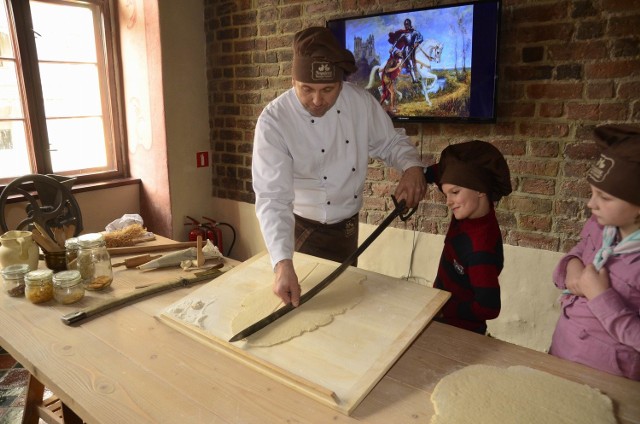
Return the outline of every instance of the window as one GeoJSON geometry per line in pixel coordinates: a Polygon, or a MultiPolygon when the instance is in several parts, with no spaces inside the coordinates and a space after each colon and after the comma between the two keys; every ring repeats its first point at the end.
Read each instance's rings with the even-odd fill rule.
{"type": "Polygon", "coordinates": [[[118,106],[123,103],[119,100],[117,59],[111,13],[114,9],[108,0],[0,0],[0,184],[5,184],[19,176],[33,173],[77,176],[80,182],[125,175],[124,131],[118,106]]]}

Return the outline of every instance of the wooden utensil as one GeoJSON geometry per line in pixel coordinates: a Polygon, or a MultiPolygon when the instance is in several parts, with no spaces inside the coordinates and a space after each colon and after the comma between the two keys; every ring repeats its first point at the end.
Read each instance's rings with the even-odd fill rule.
{"type": "Polygon", "coordinates": [[[144,254],[146,255],[142,255],[126,259],[126,260],[119,262],[113,264],[112,267],[126,266],[127,269],[134,268],[148,262],[152,260],[160,258],[163,255],[156,255],[152,256],[148,254],[144,254]]]}
{"type": "Polygon", "coordinates": [[[64,247],[60,247],[57,243],[48,236],[46,232],[42,232],[39,227],[39,225],[35,225],[37,226],[31,230],[33,238],[40,247],[44,250],[48,252],[59,252],[64,250],[64,247]]]}
{"type": "Polygon", "coordinates": [[[197,257],[196,255],[197,261],[197,267],[201,267],[203,266],[205,262],[205,257],[204,259],[202,248],[203,248],[202,243],[202,236],[198,234],[197,239],[197,246],[196,244],[197,252],[197,257]]]}
{"type": "Polygon", "coordinates": [[[63,227],[65,238],[68,239],[74,237],[75,232],[76,228],[75,224],[64,224],[63,227]]]}
{"type": "Polygon", "coordinates": [[[56,242],[59,246],[63,248],[65,247],[66,235],[63,228],[61,227],[51,227],[51,231],[53,232],[54,238],[56,242]]]}
{"type": "Polygon", "coordinates": [[[196,240],[191,242],[181,242],[168,244],[164,244],[144,246],[121,247],[115,248],[109,248],[107,249],[110,255],[126,255],[131,254],[152,252],[172,250],[178,250],[192,247],[196,247],[196,240]]]}

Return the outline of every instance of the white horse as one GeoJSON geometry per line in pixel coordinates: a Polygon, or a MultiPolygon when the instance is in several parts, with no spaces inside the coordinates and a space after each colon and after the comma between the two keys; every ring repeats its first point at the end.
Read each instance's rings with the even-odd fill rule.
{"type": "Polygon", "coordinates": [[[423,93],[425,97],[425,101],[431,106],[432,104],[429,98],[428,93],[438,92],[437,77],[431,70],[431,62],[439,63],[441,60],[441,56],[443,48],[443,44],[433,39],[426,39],[417,48],[415,52],[415,61],[413,70],[415,79],[419,81],[421,85],[423,93]]]}
{"type": "MultiPolygon", "coordinates": [[[[437,92],[439,88],[437,85],[437,76],[431,72],[431,62],[439,63],[441,59],[443,44],[433,39],[427,39],[420,44],[415,52],[415,62],[412,70],[414,78],[419,82],[426,102],[431,106],[432,104],[429,98],[429,93],[437,92]]],[[[377,78],[381,80],[383,67],[378,64],[371,69],[368,85],[364,88],[369,89],[374,87],[377,78]]],[[[402,93],[398,92],[399,97],[398,100],[402,99],[402,93]]],[[[379,90],[382,91],[382,87],[378,87],[379,90]]]]}

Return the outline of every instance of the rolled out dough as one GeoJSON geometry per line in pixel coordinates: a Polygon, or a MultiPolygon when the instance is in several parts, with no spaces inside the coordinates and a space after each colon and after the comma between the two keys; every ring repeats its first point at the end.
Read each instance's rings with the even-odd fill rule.
{"type": "MultiPolygon", "coordinates": [[[[247,343],[253,346],[272,346],[284,342],[328,324],[332,321],[334,316],[344,313],[362,300],[365,290],[362,281],[367,278],[359,273],[347,270],[328,286],[307,302],[271,324],[247,338],[247,343]]],[[[235,334],[281,307],[284,303],[273,293],[271,285],[267,285],[248,294],[242,302],[240,310],[231,323],[231,331],[235,334]]],[[[316,285],[336,268],[329,265],[314,263],[308,263],[296,269],[303,294],[316,285]]]]}
{"type": "Polygon", "coordinates": [[[579,424],[613,424],[617,423],[613,410],[612,400],[598,390],[586,385],[573,382],[551,374],[522,366],[514,366],[503,368],[485,365],[470,365],[445,377],[436,385],[431,397],[435,412],[430,424],[454,424],[465,423],[484,424],[508,423],[531,424],[579,424]]]}

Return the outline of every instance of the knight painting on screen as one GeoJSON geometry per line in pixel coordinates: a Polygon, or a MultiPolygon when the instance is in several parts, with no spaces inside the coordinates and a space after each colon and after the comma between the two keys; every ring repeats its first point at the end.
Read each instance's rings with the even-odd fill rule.
{"type": "Polygon", "coordinates": [[[357,249],[359,218],[369,159],[378,159],[403,173],[394,193],[398,201],[404,200],[408,208],[415,207],[427,192],[419,153],[403,130],[394,128],[390,117],[371,94],[358,86],[344,81],[344,77],[357,69],[353,54],[342,46],[328,28],[312,27],[296,33],[293,40],[292,88],[269,103],[258,118],[254,138],[252,168],[256,213],[275,274],[273,291],[284,303],[299,306],[300,286],[292,261],[295,251],[342,263],[357,249]]]}
{"type": "Polygon", "coordinates": [[[392,46],[390,52],[391,56],[397,51],[401,52],[403,61],[403,65],[407,72],[411,76],[414,83],[419,82],[419,74],[415,54],[419,46],[423,41],[422,34],[414,28],[411,19],[404,19],[404,29],[389,33],[389,37],[388,41],[392,46]]]}

